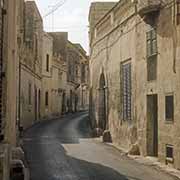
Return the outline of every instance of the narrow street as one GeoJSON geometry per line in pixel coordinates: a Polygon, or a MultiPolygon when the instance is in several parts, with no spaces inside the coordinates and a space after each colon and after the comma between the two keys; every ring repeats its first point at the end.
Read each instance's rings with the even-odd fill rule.
{"type": "Polygon", "coordinates": [[[61,119],[45,121],[35,125],[27,131],[24,136],[24,148],[28,163],[30,167],[31,180],[174,180],[176,179],[151,167],[140,164],[122,155],[119,151],[112,147],[99,142],[90,137],[90,129],[88,125],[88,115],[85,113],[75,113],[77,114],[67,116],[61,119]]]}

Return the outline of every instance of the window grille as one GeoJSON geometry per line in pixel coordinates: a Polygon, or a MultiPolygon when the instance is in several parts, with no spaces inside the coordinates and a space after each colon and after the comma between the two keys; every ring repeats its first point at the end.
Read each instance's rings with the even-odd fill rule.
{"type": "Polygon", "coordinates": [[[131,77],[131,63],[123,63],[121,67],[121,71],[122,75],[121,74],[122,80],[122,96],[123,112],[123,119],[126,120],[131,120],[131,99],[132,101],[131,96],[131,82],[132,84],[131,77]]]}
{"type": "Polygon", "coordinates": [[[148,31],[146,35],[147,39],[147,57],[149,57],[157,54],[157,37],[156,30],[157,29],[153,28],[149,31],[148,31]]]}
{"type": "Polygon", "coordinates": [[[156,30],[155,28],[151,28],[151,30],[147,32],[146,37],[147,35],[147,80],[149,81],[156,80],[157,78],[157,39],[156,30]]]}
{"type": "Polygon", "coordinates": [[[171,163],[173,163],[174,159],[174,157],[173,146],[171,145],[166,145],[166,164],[171,163]]]}

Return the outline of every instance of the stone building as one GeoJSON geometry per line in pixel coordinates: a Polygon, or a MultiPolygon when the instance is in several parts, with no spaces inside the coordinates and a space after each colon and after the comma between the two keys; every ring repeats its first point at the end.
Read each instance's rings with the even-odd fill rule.
{"type": "Polygon", "coordinates": [[[23,128],[26,128],[30,126],[41,118],[41,89],[42,83],[41,85],[42,75],[42,54],[43,32],[43,21],[36,4],[34,1],[26,1],[24,5],[24,34],[23,45],[21,46],[21,50],[20,75],[20,86],[19,84],[20,90],[20,123],[23,128]]]}
{"type": "Polygon", "coordinates": [[[86,52],[80,44],[75,44],[76,47],[78,51],[80,56],[79,71],[80,81],[80,85],[78,89],[78,96],[79,98],[78,105],[77,109],[81,111],[90,109],[89,108],[89,58],[86,54],[86,52]]]}
{"type": "Polygon", "coordinates": [[[179,141],[180,135],[180,127],[179,123],[180,115],[179,107],[180,97],[179,89],[180,75],[180,63],[179,59],[180,55],[180,2],[178,1],[162,0],[164,1],[144,1],[144,3],[137,3],[138,16],[136,17],[138,25],[136,29],[137,33],[136,38],[136,96],[136,111],[138,134],[138,140],[142,154],[145,155],[158,157],[160,161],[170,165],[176,168],[180,169],[180,145],[179,141]]]}
{"type": "Polygon", "coordinates": [[[47,118],[51,116],[51,105],[52,99],[51,95],[52,85],[52,68],[53,50],[53,39],[48,33],[44,32],[43,39],[43,49],[42,66],[42,92],[41,105],[42,111],[41,109],[42,117],[43,118],[47,118]]]}
{"type": "Polygon", "coordinates": [[[93,39],[93,35],[95,32],[94,33],[96,23],[101,19],[99,18],[101,18],[117,3],[115,2],[95,2],[91,3],[91,5],[89,13],[90,14],[89,18],[90,28],[89,26],[90,30],[89,37],[90,41],[90,45],[93,39]]]}
{"type": "Polygon", "coordinates": [[[51,84],[51,90],[50,94],[51,98],[51,115],[55,116],[59,116],[65,113],[67,108],[66,105],[66,99],[67,75],[67,40],[68,36],[67,32],[49,32],[51,33],[47,33],[53,38],[53,52],[51,72],[52,79],[51,84]]]}
{"type": "Polygon", "coordinates": [[[67,78],[67,104],[68,112],[75,112],[81,110],[85,110],[88,106],[89,103],[88,96],[89,89],[88,84],[89,74],[89,70],[88,65],[89,67],[88,56],[87,58],[86,53],[84,50],[79,44],[75,44],[69,41],[68,40],[67,49],[67,73],[68,71],[67,78]]]}
{"type": "Polygon", "coordinates": [[[180,169],[180,147],[179,140],[180,136],[179,131],[180,127],[178,121],[180,115],[178,106],[180,97],[179,88],[179,81],[180,65],[178,59],[180,51],[180,45],[179,40],[180,32],[179,28],[180,16],[179,17],[180,4],[178,0],[171,1],[167,0],[161,1],[154,0],[148,1],[141,1],[121,0],[94,24],[91,20],[94,15],[91,8],[89,16],[90,22],[90,46],[91,50],[90,59],[90,115],[92,126],[104,130],[109,130],[111,134],[114,144],[130,152],[136,147],[136,153],[146,156],[157,156],[159,160],[176,168],[180,169]]]}
{"type": "Polygon", "coordinates": [[[19,4],[19,0],[15,0],[13,1],[9,0],[1,1],[0,5],[0,179],[5,180],[9,180],[10,170],[10,157],[11,149],[16,146],[17,142],[16,135],[17,113],[16,115],[17,107],[17,100],[16,96],[18,92],[17,81],[17,70],[19,62],[18,63],[17,52],[17,8],[19,4]]]}

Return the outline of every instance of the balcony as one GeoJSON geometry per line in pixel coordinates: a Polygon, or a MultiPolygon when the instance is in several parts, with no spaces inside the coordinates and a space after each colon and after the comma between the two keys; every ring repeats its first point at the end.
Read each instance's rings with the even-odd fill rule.
{"type": "Polygon", "coordinates": [[[137,5],[138,11],[138,13],[142,16],[148,15],[148,14],[159,11],[160,7],[161,7],[162,1],[160,0],[139,0],[137,5]]]}

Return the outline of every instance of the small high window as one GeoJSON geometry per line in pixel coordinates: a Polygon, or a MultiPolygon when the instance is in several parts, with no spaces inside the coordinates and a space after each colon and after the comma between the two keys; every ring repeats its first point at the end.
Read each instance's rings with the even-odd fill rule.
{"type": "Polygon", "coordinates": [[[173,153],[174,155],[173,150],[173,146],[171,145],[166,145],[166,164],[171,163],[173,163],[174,159],[173,153]]]}
{"type": "Polygon", "coordinates": [[[166,121],[173,121],[174,119],[174,96],[173,95],[169,95],[165,97],[165,111],[166,121]]]}

